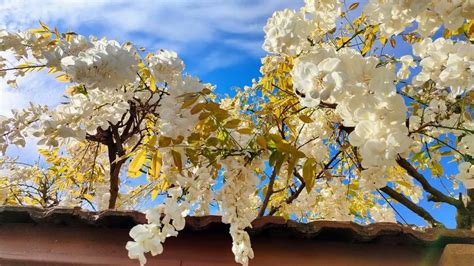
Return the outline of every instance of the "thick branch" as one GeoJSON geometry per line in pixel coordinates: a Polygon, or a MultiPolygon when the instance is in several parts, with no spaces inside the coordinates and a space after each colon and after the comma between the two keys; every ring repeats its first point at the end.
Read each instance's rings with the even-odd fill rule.
{"type": "Polygon", "coordinates": [[[397,162],[400,166],[406,170],[408,174],[417,180],[422,186],[424,190],[431,194],[430,201],[441,202],[447,203],[456,207],[457,208],[465,209],[463,202],[459,200],[449,196],[447,196],[429,184],[428,180],[421,174],[405,159],[401,157],[397,157],[397,162]]]}
{"type": "Polygon", "coordinates": [[[108,209],[115,209],[119,190],[119,181],[120,181],[119,177],[121,168],[124,163],[127,159],[118,159],[124,156],[125,154],[118,130],[115,126],[111,126],[110,130],[112,131],[112,135],[107,144],[109,161],[110,165],[110,190],[109,188],[110,196],[108,209]]]}
{"type": "Polygon", "coordinates": [[[261,209],[259,210],[258,217],[262,217],[263,216],[266,209],[271,196],[273,193],[273,187],[276,177],[277,171],[277,167],[274,167],[272,174],[271,174],[268,186],[267,192],[263,201],[261,209]]]}
{"type": "Polygon", "coordinates": [[[453,206],[457,209],[457,217],[456,215],[457,228],[467,229],[471,229],[473,218],[471,215],[470,211],[464,204],[461,197],[458,199],[448,196],[444,194],[429,184],[428,180],[421,174],[404,158],[398,157],[397,162],[400,166],[406,170],[408,174],[417,180],[422,186],[424,190],[430,194],[428,200],[436,202],[443,202],[449,204],[453,206]]]}
{"type": "Polygon", "coordinates": [[[416,214],[423,218],[424,219],[435,227],[444,227],[444,225],[443,224],[432,217],[431,214],[421,207],[417,205],[403,195],[397,192],[391,188],[387,186],[380,189],[380,190],[388,195],[392,198],[406,207],[416,214]]]}

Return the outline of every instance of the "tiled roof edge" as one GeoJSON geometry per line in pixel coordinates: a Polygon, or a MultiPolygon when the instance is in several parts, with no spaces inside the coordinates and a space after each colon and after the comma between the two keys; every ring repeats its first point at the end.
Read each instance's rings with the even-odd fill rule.
{"type": "MultiPolygon", "coordinates": [[[[263,235],[291,237],[332,241],[336,240],[340,241],[363,242],[386,241],[401,244],[441,246],[450,243],[461,243],[474,244],[474,231],[466,230],[452,230],[432,228],[420,228],[392,223],[378,223],[367,225],[362,225],[351,222],[339,221],[316,221],[308,223],[301,223],[291,220],[287,221],[280,217],[263,217],[255,220],[252,224],[252,228],[248,229],[250,235],[254,236],[263,235]]],[[[5,225],[22,223],[43,224],[60,226],[64,225],[73,226],[88,226],[114,228],[130,228],[137,224],[146,223],[145,215],[137,211],[122,211],[110,210],[99,212],[91,212],[76,208],[63,208],[43,209],[36,207],[12,206],[0,206],[0,227],[5,225]]],[[[204,216],[198,217],[192,216],[186,218],[186,226],[185,231],[228,231],[228,225],[222,224],[220,216],[204,216]]]]}

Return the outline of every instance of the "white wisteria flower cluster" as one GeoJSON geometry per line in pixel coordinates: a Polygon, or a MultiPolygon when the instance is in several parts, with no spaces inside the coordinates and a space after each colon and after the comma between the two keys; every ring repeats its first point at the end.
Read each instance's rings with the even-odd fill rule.
{"type": "MultiPolygon", "coordinates": [[[[337,1],[305,1],[305,5],[300,12],[288,10],[276,12],[269,20],[265,28],[266,33],[264,47],[268,52],[274,54],[270,60],[277,62],[288,56],[294,57],[294,64],[291,71],[294,89],[302,105],[311,108],[316,108],[324,104],[336,105],[336,112],[345,128],[353,128],[349,135],[350,143],[359,149],[362,159],[359,185],[373,191],[387,185],[387,171],[395,165],[398,156],[407,154],[417,137],[409,135],[407,124],[407,109],[404,98],[397,92],[396,80],[409,80],[412,71],[419,65],[422,70],[414,76],[412,87],[420,88],[428,81],[433,81],[439,90],[446,91],[451,102],[459,96],[470,92],[473,88],[473,45],[463,41],[456,41],[439,38],[433,40],[427,38],[413,45],[413,53],[417,60],[410,55],[403,56],[397,61],[384,61],[374,56],[363,57],[360,52],[353,48],[339,47],[326,43],[319,44],[315,33],[327,32],[334,27],[340,12],[341,3],[337,1]],[[311,19],[317,22],[310,24],[305,12],[312,13],[311,19]],[[395,73],[395,62],[401,62],[401,68],[395,73]],[[327,22],[328,27],[320,27],[320,20],[327,22]],[[299,31],[291,31],[291,27],[299,27],[299,31]]],[[[418,23],[418,31],[424,36],[429,36],[442,24],[454,32],[467,20],[472,18],[473,1],[394,1],[372,0],[363,9],[370,22],[377,26],[385,37],[401,33],[415,21],[418,23]]],[[[425,116],[432,112],[432,121],[436,120],[444,127],[453,127],[458,125],[459,117],[455,114],[448,114],[444,100],[447,96],[440,92],[438,99],[433,99],[426,110],[418,111],[425,116]]],[[[303,145],[302,151],[313,148],[313,155],[326,153],[323,147],[316,148],[326,137],[322,136],[310,145],[303,145]]],[[[305,133],[309,131],[311,124],[302,130],[301,142],[305,144],[305,133]]],[[[414,123],[417,114],[409,119],[414,123]]]]}
{"type": "MultiPolygon", "coordinates": [[[[338,51],[329,46],[325,45],[321,47],[314,46],[303,55],[297,58],[292,73],[295,91],[300,95],[301,103],[308,107],[316,107],[323,101],[329,103],[337,103],[336,112],[342,119],[342,124],[347,127],[355,127],[349,138],[352,145],[360,148],[362,159],[362,166],[366,168],[377,167],[379,177],[383,177],[383,167],[395,165],[396,156],[407,151],[411,143],[405,123],[407,110],[402,97],[396,93],[395,85],[393,82],[396,78],[394,68],[390,65],[378,67],[378,59],[369,57],[364,59],[356,50],[345,48],[338,51]]],[[[376,177],[378,175],[363,175],[360,177],[371,176],[376,177]]],[[[385,186],[384,182],[380,182],[381,187],[385,186]]]]}
{"type": "Polygon", "coordinates": [[[415,22],[418,24],[417,30],[421,35],[426,37],[433,34],[443,25],[448,29],[452,31],[457,31],[467,19],[474,19],[474,3],[470,0],[377,0],[369,0],[365,6],[364,11],[367,15],[371,23],[376,24],[380,24],[380,28],[383,35],[387,37],[401,33],[415,22]]]}
{"type": "Polygon", "coordinates": [[[193,175],[188,176],[177,173],[173,173],[173,169],[169,168],[164,170],[164,174],[169,175],[168,182],[173,185],[167,192],[167,196],[163,203],[146,211],[147,224],[136,225],[130,232],[133,241],[129,241],[126,246],[130,258],[139,260],[142,266],[146,263],[145,253],[149,252],[154,256],[163,252],[163,244],[168,237],[177,236],[179,231],[183,230],[185,225],[185,218],[189,213],[202,214],[209,214],[207,208],[210,202],[215,199],[215,195],[211,192],[211,188],[214,183],[212,175],[206,167],[193,168],[193,175]]]}
{"type": "Polygon", "coordinates": [[[326,0],[322,1],[312,0],[305,0],[305,6],[298,11],[287,9],[275,12],[269,20],[264,28],[265,36],[263,47],[268,53],[281,54],[292,56],[297,55],[310,46],[312,42],[316,42],[320,40],[325,33],[335,28],[337,19],[341,11],[342,1],[326,0]]]}
{"type": "Polygon", "coordinates": [[[439,38],[433,41],[431,38],[427,38],[413,45],[413,54],[421,58],[420,64],[421,72],[414,77],[413,85],[420,86],[424,83],[430,80],[434,82],[439,90],[449,89],[449,98],[454,99],[459,95],[461,95],[474,89],[474,46],[464,41],[459,41],[455,42],[449,39],[439,38]]]}

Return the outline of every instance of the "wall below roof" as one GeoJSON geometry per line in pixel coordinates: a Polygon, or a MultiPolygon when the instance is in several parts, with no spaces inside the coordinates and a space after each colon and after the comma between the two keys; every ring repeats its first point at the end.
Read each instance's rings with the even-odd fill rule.
{"type": "MultiPolygon", "coordinates": [[[[395,266],[414,265],[441,265],[474,266],[474,230],[450,230],[431,228],[416,228],[412,226],[389,223],[379,223],[363,226],[351,222],[335,221],[315,221],[307,224],[275,217],[262,217],[254,221],[248,231],[251,236],[255,257],[249,265],[374,265],[395,266]]],[[[138,261],[128,259],[125,243],[130,240],[128,233],[134,225],[146,222],[144,214],[134,211],[117,211],[89,212],[84,210],[63,208],[46,209],[18,206],[0,206],[0,266],[9,265],[138,265],[138,261]]],[[[177,238],[171,238],[166,241],[163,254],[155,257],[149,257],[149,265],[195,265],[199,266],[236,265],[231,250],[231,239],[229,235],[229,226],[221,222],[221,218],[217,216],[205,216],[201,217],[186,217],[186,226],[177,238]]]]}
{"type": "MultiPolygon", "coordinates": [[[[129,239],[129,228],[101,228],[90,226],[72,226],[48,224],[13,223],[9,224],[0,224],[0,265],[44,265],[67,264],[76,265],[81,264],[138,265],[137,261],[129,260],[125,248],[125,244],[129,239]]],[[[436,265],[440,258],[443,251],[443,247],[429,247],[425,246],[392,244],[388,241],[364,243],[363,242],[333,241],[318,239],[306,239],[280,235],[261,234],[253,237],[252,240],[255,256],[250,265],[380,265],[388,266],[393,265],[436,265]]],[[[231,250],[231,240],[228,234],[224,234],[219,230],[205,230],[203,231],[185,231],[176,238],[171,238],[166,241],[163,254],[153,258],[149,257],[148,265],[177,266],[184,265],[236,265],[231,250]]],[[[453,258],[444,256],[446,265],[453,265],[453,258]]],[[[474,259],[474,250],[471,245],[460,245],[471,247],[469,256],[474,259]]]]}

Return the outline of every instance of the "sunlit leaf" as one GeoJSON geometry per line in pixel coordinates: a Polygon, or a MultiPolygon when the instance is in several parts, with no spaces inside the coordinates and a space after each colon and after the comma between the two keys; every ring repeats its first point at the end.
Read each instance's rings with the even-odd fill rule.
{"type": "Polygon", "coordinates": [[[132,178],[135,178],[141,175],[141,171],[140,171],[143,165],[145,164],[146,160],[147,151],[145,150],[141,150],[135,155],[129,165],[128,170],[128,176],[132,178]]]}

